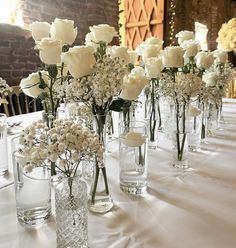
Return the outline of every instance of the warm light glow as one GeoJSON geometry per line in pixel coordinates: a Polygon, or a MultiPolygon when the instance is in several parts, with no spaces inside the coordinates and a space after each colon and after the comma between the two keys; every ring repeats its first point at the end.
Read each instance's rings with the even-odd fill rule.
{"type": "Polygon", "coordinates": [[[23,26],[22,10],[20,10],[16,7],[18,7],[18,0],[0,0],[0,23],[5,23],[12,24],[16,25],[23,26]]]}

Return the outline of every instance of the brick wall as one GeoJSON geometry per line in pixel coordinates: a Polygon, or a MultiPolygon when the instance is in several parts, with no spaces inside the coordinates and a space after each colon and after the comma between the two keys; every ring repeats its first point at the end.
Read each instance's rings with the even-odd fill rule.
{"type": "Polygon", "coordinates": [[[22,77],[26,76],[30,73],[36,71],[37,67],[40,62],[34,49],[34,42],[29,31],[27,29],[30,23],[34,21],[46,21],[50,23],[57,17],[63,19],[67,19],[74,20],[76,28],[78,26],[78,37],[74,44],[78,45],[83,43],[85,35],[89,30],[89,26],[101,23],[106,23],[115,27],[118,31],[118,0],[62,0],[21,0],[18,8],[22,10],[23,19],[25,24],[24,29],[19,27],[6,24],[0,24],[0,77],[5,78],[10,85],[18,85],[22,77]]]}

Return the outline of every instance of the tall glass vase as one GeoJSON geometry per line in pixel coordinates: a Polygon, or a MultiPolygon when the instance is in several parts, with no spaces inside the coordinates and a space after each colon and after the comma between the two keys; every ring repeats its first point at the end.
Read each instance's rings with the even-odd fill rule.
{"type": "Polygon", "coordinates": [[[203,102],[201,105],[201,110],[202,112],[201,119],[202,117],[201,122],[201,143],[206,143],[207,135],[207,126],[208,120],[207,122],[208,116],[208,106],[207,102],[203,102]]]}
{"type": "Polygon", "coordinates": [[[201,137],[202,119],[202,113],[196,116],[190,116],[188,117],[189,133],[189,150],[193,152],[199,151],[201,144],[201,137]]]}
{"type": "Polygon", "coordinates": [[[189,130],[187,121],[188,115],[187,117],[188,109],[188,104],[184,103],[179,104],[178,102],[175,106],[174,116],[175,122],[175,130],[172,137],[174,152],[174,159],[172,165],[177,168],[180,168],[185,169],[189,168],[188,161],[188,151],[189,137],[188,130],[189,130]]]}
{"type": "Polygon", "coordinates": [[[135,119],[135,115],[134,110],[132,105],[128,106],[123,106],[121,110],[121,112],[119,112],[119,123],[123,123],[124,127],[125,125],[126,130],[129,130],[131,121],[134,121],[135,119]]]}
{"type": "Polygon", "coordinates": [[[219,128],[220,114],[220,108],[219,104],[213,103],[209,103],[208,112],[208,117],[207,121],[208,129],[208,135],[211,136],[215,136],[215,133],[218,128],[219,128]]]}
{"type": "Polygon", "coordinates": [[[148,117],[147,115],[148,123],[148,134],[149,139],[148,146],[150,149],[156,149],[157,147],[157,132],[160,128],[161,130],[161,118],[159,101],[159,97],[157,96],[156,87],[156,81],[152,79],[151,84],[150,95],[150,99],[148,105],[148,117]]]}
{"type": "MultiPolygon", "coordinates": [[[[93,179],[91,185],[90,194],[88,204],[89,210],[93,212],[99,213],[103,213],[107,212],[112,209],[113,205],[113,201],[110,195],[106,170],[106,166],[105,151],[104,153],[103,164],[102,166],[97,163],[96,159],[95,157],[93,179]]],[[[104,115],[97,114],[95,115],[94,116],[94,129],[97,134],[98,134],[100,141],[100,142],[104,147],[106,152],[106,118],[107,118],[106,114],[104,115]]]]}
{"type": "Polygon", "coordinates": [[[87,200],[87,188],[86,183],[82,181],[79,177],[65,177],[60,180],[55,189],[55,196],[56,218],[56,224],[57,246],[58,248],[62,248],[66,247],[77,248],[77,247],[86,248],[88,247],[88,223],[87,200]]]}

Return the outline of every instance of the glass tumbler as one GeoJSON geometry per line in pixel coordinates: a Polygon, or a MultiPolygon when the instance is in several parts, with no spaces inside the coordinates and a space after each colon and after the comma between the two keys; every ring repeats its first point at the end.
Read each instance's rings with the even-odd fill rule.
{"type": "Polygon", "coordinates": [[[145,192],[147,187],[147,132],[146,123],[139,121],[134,122],[130,121],[128,128],[124,122],[120,123],[119,148],[120,154],[119,152],[120,159],[119,157],[120,165],[120,186],[121,190],[127,193],[132,194],[141,194],[145,192]]]}
{"type": "Polygon", "coordinates": [[[26,158],[17,151],[13,152],[13,165],[14,177],[15,191],[16,203],[17,217],[19,222],[29,226],[33,226],[41,224],[45,222],[45,220],[49,218],[51,211],[51,184],[50,171],[48,167],[44,165],[30,168],[27,162],[26,158]]]}

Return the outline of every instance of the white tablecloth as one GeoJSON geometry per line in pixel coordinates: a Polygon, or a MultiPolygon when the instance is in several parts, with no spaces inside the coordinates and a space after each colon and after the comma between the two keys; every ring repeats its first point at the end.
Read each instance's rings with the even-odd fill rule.
{"type": "MultiPolygon", "coordinates": [[[[110,191],[115,203],[113,211],[103,215],[89,214],[89,248],[218,248],[236,248],[236,104],[224,103],[223,113],[226,123],[222,125],[222,129],[217,132],[216,137],[207,139],[210,143],[204,146],[202,152],[190,154],[189,160],[193,171],[184,174],[169,165],[171,154],[170,148],[163,143],[158,151],[149,151],[148,190],[146,194],[139,196],[125,194],[119,188],[119,172],[117,154],[115,151],[109,158],[107,166],[108,170],[110,191]]],[[[15,207],[14,188],[13,185],[0,189],[0,248],[51,248],[56,247],[55,222],[55,217],[51,217],[47,223],[37,228],[26,228],[17,223],[15,207]]],[[[31,120],[36,118],[37,114],[17,117],[27,122],[26,118],[31,120]]]]}

